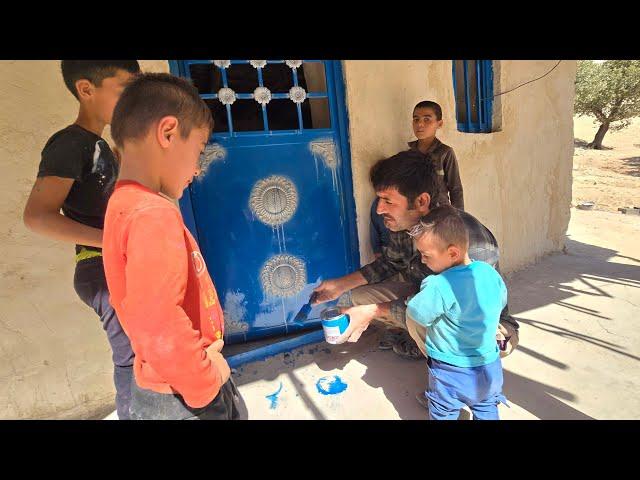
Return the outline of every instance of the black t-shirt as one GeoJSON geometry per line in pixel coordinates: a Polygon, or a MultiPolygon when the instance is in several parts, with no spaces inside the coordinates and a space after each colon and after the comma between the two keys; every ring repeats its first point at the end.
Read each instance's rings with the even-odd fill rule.
{"type": "MultiPolygon", "coordinates": [[[[113,191],[118,174],[119,167],[114,155],[106,141],[99,136],[77,125],[73,124],[54,134],[47,142],[43,149],[37,177],[54,176],[75,179],[62,207],[64,215],[80,223],[96,228],[103,229],[105,212],[109,198],[113,191]]],[[[89,249],[100,251],[100,248],[88,246],[89,249]]],[[[76,245],[77,253],[82,245],[76,245]]]]}

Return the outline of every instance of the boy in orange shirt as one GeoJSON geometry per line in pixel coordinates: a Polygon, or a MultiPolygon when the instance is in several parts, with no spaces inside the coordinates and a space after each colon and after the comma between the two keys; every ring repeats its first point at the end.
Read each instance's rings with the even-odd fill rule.
{"type": "Polygon", "coordinates": [[[238,419],[240,396],[230,376],[230,368],[221,353],[224,322],[216,291],[196,242],[185,226],[180,212],[169,199],[180,199],[184,190],[199,172],[198,162],[214,125],[210,111],[191,84],[185,80],[168,74],[144,74],[131,83],[124,91],[115,109],[112,122],[112,136],[121,156],[120,176],[106,211],[103,246],[104,266],[113,305],[136,353],[130,412],[132,419],[238,419]]]}

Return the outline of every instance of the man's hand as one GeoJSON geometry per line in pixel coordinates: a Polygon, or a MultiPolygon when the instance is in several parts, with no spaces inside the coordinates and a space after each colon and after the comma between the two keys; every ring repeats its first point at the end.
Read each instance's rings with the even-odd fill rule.
{"type": "Polygon", "coordinates": [[[357,271],[350,274],[334,279],[329,279],[324,281],[317,287],[313,290],[316,294],[315,298],[312,304],[314,305],[323,303],[334,300],[347,291],[358,287],[359,286],[367,284],[366,280],[359,271],[357,271]]]}
{"type": "Polygon", "coordinates": [[[496,338],[500,351],[500,357],[504,358],[513,352],[513,350],[517,347],[519,340],[518,332],[510,324],[503,322],[504,323],[499,323],[496,338]]]}
{"type": "Polygon", "coordinates": [[[316,295],[313,304],[319,304],[334,300],[348,290],[345,286],[341,277],[336,279],[331,279],[323,281],[319,286],[314,289],[316,295]]]}
{"type": "Polygon", "coordinates": [[[378,305],[374,304],[345,308],[341,308],[341,312],[349,315],[350,324],[348,328],[338,340],[338,344],[346,342],[357,342],[361,335],[368,327],[370,323],[378,314],[378,305]]]}
{"type": "Polygon", "coordinates": [[[217,340],[207,348],[206,351],[207,355],[210,359],[221,376],[221,385],[227,382],[231,375],[230,368],[227,362],[220,352],[224,345],[224,340],[217,340]]]}

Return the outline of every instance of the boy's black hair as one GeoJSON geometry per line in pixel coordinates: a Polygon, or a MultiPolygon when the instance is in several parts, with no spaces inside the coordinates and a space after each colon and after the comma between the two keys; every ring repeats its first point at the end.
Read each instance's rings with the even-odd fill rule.
{"type": "Polygon", "coordinates": [[[379,161],[370,168],[370,180],[376,192],[390,188],[396,188],[400,194],[406,197],[409,203],[409,209],[413,209],[413,203],[418,196],[426,191],[431,197],[431,207],[435,207],[439,192],[439,188],[435,169],[432,162],[426,161],[422,158],[403,152],[394,156],[379,161]]]}
{"type": "Polygon", "coordinates": [[[135,75],[140,72],[140,67],[137,60],[61,60],[61,67],[62,75],[66,86],[73,95],[78,99],[78,94],[75,84],[78,80],[85,79],[99,87],[104,79],[116,75],[118,70],[124,70],[135,75]]]}
{"type": "Polygon", "coordinates": [[[421,228],[419,234],[414,236],[415,239],[425,233],[430,233],[440,240],[445,248],[454,245],[459,247],[464,250],[468,250],[469,240],[468,231],[462,218],[458,210],[454,207],[450,205],[443,205],[433,209],[426,215],[421,218],[420,223],[421,228]]]}
{"type": "Polygon", "coordinates": [[[210,110],[200,97],[197,88],[187,80],[167,73],[146,73],[138,76],[126,87],[116,105],[113,115],[111,126],[111,135],[117,147],[122,147],[126,140],[143,138],[154,124],[167,115],[175,116],[179,122],[179,130],[182,137],[187,138],[193,128],[206,127],[210,132],[213,128],[213,121],[210,110]]]}
{"type": "Polygon", "coordinates": [[[417,104],[416,105],[413,110],[415,112],[416,109],[421,108],[429,108],[433,110],[435,112],[436,118],[438,121],[442,120],[442,109],[440,105],[438,103],[431,101],[425,100],[427,101],[422,101],[417,104]]]}

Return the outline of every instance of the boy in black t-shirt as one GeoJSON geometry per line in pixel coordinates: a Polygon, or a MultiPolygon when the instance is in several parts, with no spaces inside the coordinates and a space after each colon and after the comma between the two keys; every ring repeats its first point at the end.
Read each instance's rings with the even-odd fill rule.
{"type": "Polygon", "coordinates": [[[96,311],[107,334],[113,353],[116,406],[119,419],[128,419],[134,356],[130,343],[110,303],[101,254],[104,217],[108,201],[117,179],[119,166],[108,144],[101,136],[105,126],[110,124],[114,109],[120,95],[131,78],[141,70],[136,60],[66,60],[61,62],[62,74],[67,87],[80,103],[76,122],[51,136],[43,149],[37,177],[23,213],[25,225],[33,231],[51,238],[76,244],[76,266],[73,285],[81,300],[96,311]]]}

